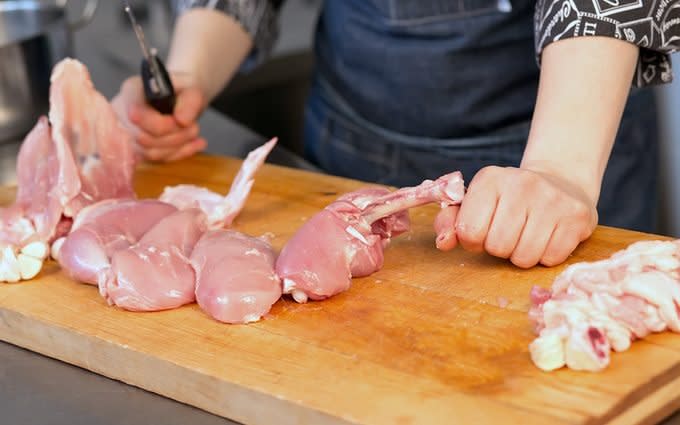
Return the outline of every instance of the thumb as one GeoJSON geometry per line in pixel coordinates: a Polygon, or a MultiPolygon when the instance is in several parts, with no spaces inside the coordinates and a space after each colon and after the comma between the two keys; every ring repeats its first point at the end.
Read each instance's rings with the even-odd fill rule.
{"type": "Polygon", "coordinates": [[[436,242],[436,246],[439,250],[446,251],[452,250],[457,244],[457,239],[455,229],[455,224],[459,208],[458,204],[453,206],[448,206],[443,208],[437,215],[434,222],[434,229],[437,235],[436,242]]]}
{"type": "Polygon", "coordinates": [[[187,127],[193,124],[198,118],[204,106],[204,96],[200,89],[193,87],[188,87],[179,92],[174,112],[174,117],[181,126],[187,127]]]}

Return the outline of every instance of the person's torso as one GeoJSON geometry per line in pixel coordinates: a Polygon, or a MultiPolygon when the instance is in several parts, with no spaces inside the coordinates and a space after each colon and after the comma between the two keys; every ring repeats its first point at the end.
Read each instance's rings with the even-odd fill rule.
{"type": "Polygon", "coordinates": [[[438,138],[467,137],[495,132],[530,120],[534,105],[539,71],[534,58],[533,1],[525,0],[326,0],[317,31],[316,48],[318,75],[328,83],[359,116],[376,125],[407,136],[438,138]]]}

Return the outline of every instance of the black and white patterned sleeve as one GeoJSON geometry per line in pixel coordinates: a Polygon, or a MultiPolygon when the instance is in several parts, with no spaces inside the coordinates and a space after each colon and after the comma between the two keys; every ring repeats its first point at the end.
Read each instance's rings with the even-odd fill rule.
{"type": "Polygon", "coordinates": [[[616,38],[640,46],[639,59],[633,83],[637,87],[668,83],[673,79],[670,54],[680,49],[680,0],[537,0],[534,21],[536,40],[536,52],[539,63],[542,50],[552,42],[572,37],[591,36],[603,36],[616,38]]]}
{"type": "Polygon", "coordinates": [[[251,65],[259,63],[268,57],[279,35],[278,20],[279,10],[284,0],[174,0],[175,13],[179,14],[191,8],[207,8],[221,11],[233,17],[245,30],[252,37],[254,47],[248,60],[251,65]]]}

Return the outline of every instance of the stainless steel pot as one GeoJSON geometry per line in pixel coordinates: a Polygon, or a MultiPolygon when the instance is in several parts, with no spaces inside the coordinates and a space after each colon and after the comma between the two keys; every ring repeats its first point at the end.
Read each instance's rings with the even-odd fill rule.
{"type": "Polygon", "coordinates": [[[60,60],[73,54],[72,32],[89,24],[98,6],[99,0],[83,0],[83,8],[81,16],[71,22],[67,15],[67,6],[70,0],[0,0],[0,144],[6,143],[22,139],[33,126],[40,115],[48,113],[49,81],[52,68],[60,60]]]}

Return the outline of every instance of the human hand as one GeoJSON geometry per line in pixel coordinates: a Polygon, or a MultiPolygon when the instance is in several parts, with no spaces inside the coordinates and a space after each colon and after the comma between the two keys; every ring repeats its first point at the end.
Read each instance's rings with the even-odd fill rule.
{"type": "Polygon", "coordinates": [[[445,251],[453,248],[459,243],[464,249],[474,252],[485,251],[494,256],[508,259],[518,267],[529,268],[539,263],[546,266],[554,266],[564,262],[577,246],[591,235],[596,227],[598,219],[596,204],[581,187],[553,170],[538,167],[508,168],[491,166],[480,170],[470,183],[460,209],[449,207],[442,210],[435,221],[435,229],[438,235],[437,244],[438,248],[445,251]]]}
{"type": "Polygon", "coordinates": [[[171,75],[177,98],[175,109],[172,115],[163,115],[151,107],[145,100],[141,78],[137,76],[126,79],[121,86],[119,93],[112,99],[111,103],[119,118],[133,134],[137,147],[144,158],[153,161],[174,161],[188,157],[204,149],[207,145],[206,141],[200,137],[200,130],[197,121],[205,106],[205,97],[198,85],[193,82],[187,75],[175,73],[171,75]]]}
{"type": "Polygon", "coordinates": [[[460,207],[460,205],[444,206],[437,215],[434,224],[434,228],[437,236],[436,241],[436,247],[443,251],[448,251],[453,249],[458,243],[455,226],[457,217],[460,207]]]}

